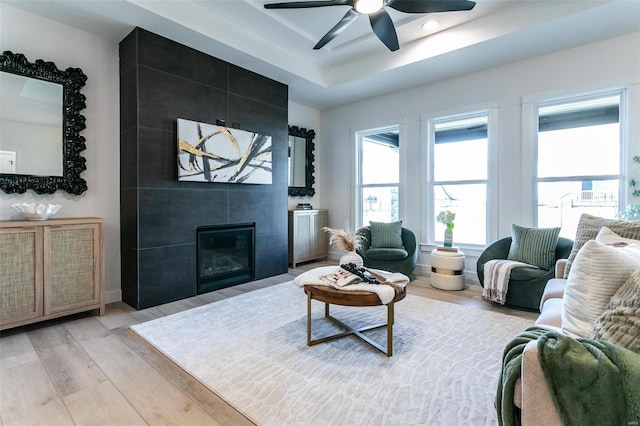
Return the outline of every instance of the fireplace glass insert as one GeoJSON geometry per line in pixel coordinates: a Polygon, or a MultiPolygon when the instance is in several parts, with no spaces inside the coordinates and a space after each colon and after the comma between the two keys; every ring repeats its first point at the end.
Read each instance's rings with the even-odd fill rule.
{"type": "Polygon", "coordinates": [[[244,223],[240,224],[205,226],[197,228],[197,262],[198,274],[197,293],[199,294],[255,280],[254,265],[255,252],[254,243],[255,223],[244,223]]]}

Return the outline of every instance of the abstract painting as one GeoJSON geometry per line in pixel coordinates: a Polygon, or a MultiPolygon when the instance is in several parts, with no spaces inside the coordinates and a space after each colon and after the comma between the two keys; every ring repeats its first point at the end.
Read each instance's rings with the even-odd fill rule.
{"type": "Polygon", "coordinates": [[[272,137],[243,130],[182,119],[177,119],[178,145],[178,180],[183,181],[258,184],[272,184],[272,137]]]}

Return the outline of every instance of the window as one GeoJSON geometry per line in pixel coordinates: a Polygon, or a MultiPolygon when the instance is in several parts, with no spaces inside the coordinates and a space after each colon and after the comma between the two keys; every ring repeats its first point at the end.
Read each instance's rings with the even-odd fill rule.
{"type": "Polygon", "coordinates": [[[618,211],[620,193],[622,144],[621,137],[620,109],[622,93],[617,92],[593,97],[581,97],[537,104],[534,110],[537,117],[537,163],[536,167],[537,223],[539,227],[562,227],[561,236],[574,239],[579,217],[584,213],[613,219],[618,211]]]}
{"type": "Polygon", "coordinates": [[[436,221],[436,217],[441,210],[449,210],[456,214],[454,232],[454,244],[485,245],[487,238],[487,203],[489,150],[488,148],[489,112],[477,113],[436,119],[429,121],[430,141],[430,189],[432,205],[430,224],[429,228],[433,230],[429,240],[439,243],[443,241],[445,226],[436,221]]]}
{"type": "Polygon", "coordinates": [[[399,126],[393,126],[388,128],[359,132],[357,136],[359,163],[357,180],[358,206],[358,218],[360,222],[356,226],[367,226],[370,221],[388,222],[397,221],[399,217],[398,201],[399,183],[399,126]]]}

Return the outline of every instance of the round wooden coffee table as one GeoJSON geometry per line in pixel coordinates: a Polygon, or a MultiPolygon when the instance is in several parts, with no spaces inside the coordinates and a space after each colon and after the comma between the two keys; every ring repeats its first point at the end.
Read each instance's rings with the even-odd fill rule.
{"type": "Polygon", "coordinates": [[[378,306],[383,305],[376,293],[364,291],[352,291],[337,289],[332,287],[317,285],[305,285],[304,289],[307,296],[307,345],[309,346],[334,340],[352,335],[362,340],[390,357],[393,353],[394,304],[405,298],[406,294],[406,284],[401,286],[394,286],[396,293],[392,301],[387,304],[387,322],[355,329],[347,325],[330,314],[330,304],[355,307],[378,306]],[[312,327],[311,304],[312,299],[325,303],[325,317],[346,330],[344,332],[312,340],[312,327]],[[386,349],[381,345],[363,334],[364,332],[385,327],[387,328],[387,342],[386,349]]]}

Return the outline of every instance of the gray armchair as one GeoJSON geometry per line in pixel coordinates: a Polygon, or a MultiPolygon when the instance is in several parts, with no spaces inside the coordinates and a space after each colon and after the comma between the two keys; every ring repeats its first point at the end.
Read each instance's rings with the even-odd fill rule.
{"type": "Polygon", "coordinates": [[[418,251],[417,242],[414,233],[403,227],[401,235],[404,249],[398,248],[371,248],[371,229],[369,225],[358,230],[357,233],[364,236],[365,240],[362,247],[356,251],[363,258],[364,266],[394,272],[399,272],[408,276],[412,279],[415,279],[414,270],[416,266],[418,257],[418,251]]]}

